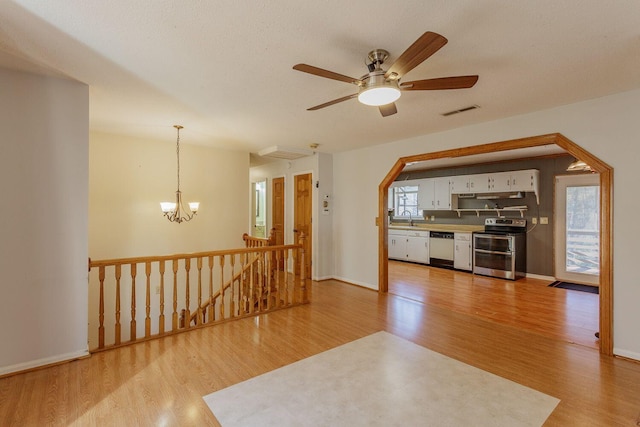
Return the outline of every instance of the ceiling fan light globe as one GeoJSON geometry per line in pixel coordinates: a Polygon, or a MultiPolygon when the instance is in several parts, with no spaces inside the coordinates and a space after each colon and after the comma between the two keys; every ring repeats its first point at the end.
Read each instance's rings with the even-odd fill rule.
{"type": "Polygon", "coordinates": [[[386,105],[394,102],[400,97],[401,93],[398,88],[389,86],[384,86],[382,87],[376,87],[366,88],[361,91],[358,96],[358,100],[363,104],[371,106],[377,106],[386,105]]]}

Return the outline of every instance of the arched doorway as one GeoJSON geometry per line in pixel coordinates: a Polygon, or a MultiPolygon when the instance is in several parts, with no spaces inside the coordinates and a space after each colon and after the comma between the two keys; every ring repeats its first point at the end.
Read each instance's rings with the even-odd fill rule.
{"type": "Polygon", "coordinates": [[[388,196],[389,186],[402,171],[406,164],[446,158],[454,158],[554,144],[561,148],[568,153],[588,163],[594,171],[600,174],[600,281],[600,311],[599,315],[600,337],[600,353],[613,356],[612,324],[613,314],[613,294],[612,211],[612,195],[613,169],[605,163],[559,133],[551,134],[486,144],[403,157],[397,161],[379,185],[379,202],[378,211],[379,271],[378,275],[379,291],[384,293],[388,292],[388,222],[383,220],[387,216],[388,196]]]}

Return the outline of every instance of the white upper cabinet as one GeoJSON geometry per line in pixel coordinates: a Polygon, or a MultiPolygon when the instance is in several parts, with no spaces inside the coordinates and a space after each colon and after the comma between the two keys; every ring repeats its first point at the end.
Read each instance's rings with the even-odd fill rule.
{"type": "Polygon", "coordinates": [[[474,192],[470,190],[470,175],[462,175],[460,176],[450,176],[450,190],[451,194],[458,194],[470,193],[474,192]]]}
{"type": "Polygon", "coordinates": [[[433,179],[421,179],[420,182],[418,192],[418,208],[421,210],[435,210],[435,183],[433,179]]]}
{"type": "Polygon", "coordinates": [[[469,185],[471,193],[484,193],[490,191],[490,176],[487,174],[479,174],[475,175],[469,175],[469,185]]]}
{"type": "Polygon", "coordinates": [[[445,177],[441,178],[434,178],[435,208],[437,210],[448,210],[452,209],[451,200],[450,177],[445,177]]]}
{"type": "Polygon", "coordinates": [[[489,174],[489,192],[507,192],[511,191],[511,176],[510,172],[502,172],[496,173],[489,174]]]}
{"type": "Polygon", "coordinates": [[[533,192],[538,193],[539,171],[537,170],[523,170],[517,171],[510,172],[511,187],[511,191],[518,191],[533,192]]]}
{"type": "Polygon", "coordinates": [[[423,179],[408,181],[413,185],[418,185],[418,210],[458,210],[458,197],[451,197],[454,195],[471,193],[475,194],[517,192],[534,192],[539,204],[539,170],[525,170],[467,175],[463,175],[423,179]]]}
{"type": "Polygon", "coordinates": [[[443,177],[439,178],[435,178],[420,180],[420,184],[418,194],[419,209],[424,210],[448,210],[455,209],[452,203],[450,184],[450,177],[443,177]]]}

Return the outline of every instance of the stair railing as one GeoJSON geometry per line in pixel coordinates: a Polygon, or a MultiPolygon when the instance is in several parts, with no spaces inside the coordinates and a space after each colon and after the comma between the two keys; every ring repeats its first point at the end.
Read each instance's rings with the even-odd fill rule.
{"type": "Polygon", "coordinates": [[[271,245],[272,239],[259,239],[247,236],[245,248],[184,254],[89,261],[90,307],[95,307],[90,313],[90,351],[98,351],[185,331],[191,329],[256,315],[309,302],[309,288],[305,274],[295,275],[293,266],[297,263],[304,273],[304,235],[296,245],[271,245]],[[167,299],[171,305],[167,314],[165,305],[167,299]]]}

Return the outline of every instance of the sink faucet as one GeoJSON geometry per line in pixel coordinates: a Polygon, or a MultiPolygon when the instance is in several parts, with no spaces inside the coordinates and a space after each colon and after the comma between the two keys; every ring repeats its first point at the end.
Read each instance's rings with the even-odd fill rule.
{"type": "Polygon", "coordinates": [[[411,227],[414,225],[411,212],[408,210],[404,210],[401,215],[402,216],[404,216],[406,212],[407,213],[409,214],[410,219],[409,223],[411,227]]]}

